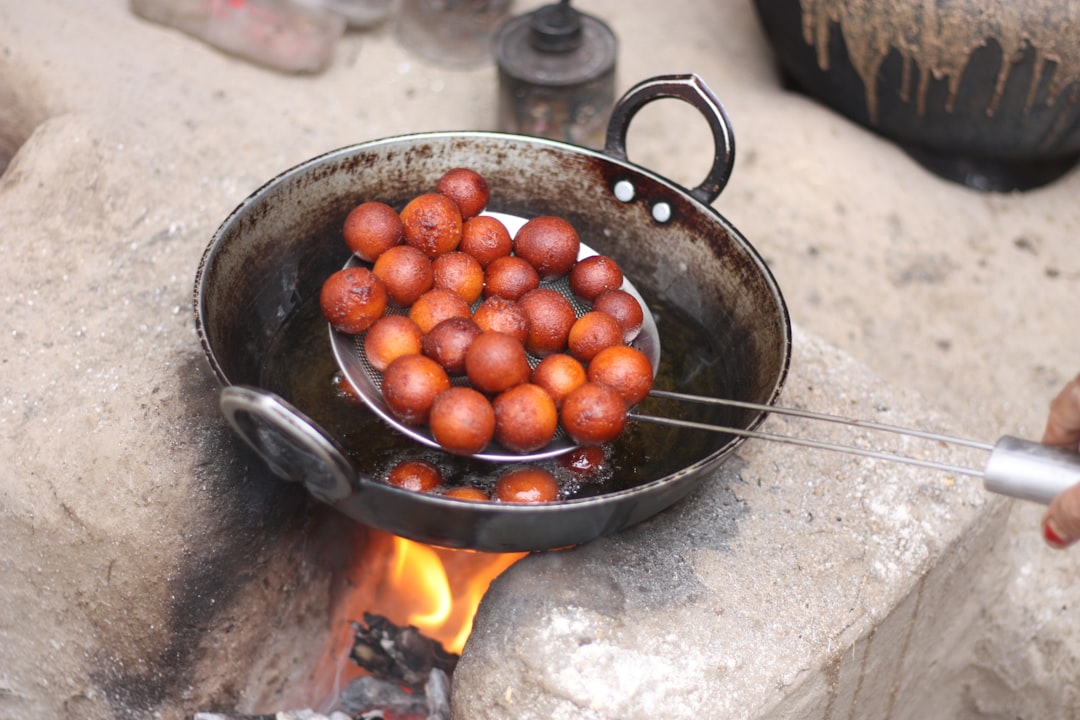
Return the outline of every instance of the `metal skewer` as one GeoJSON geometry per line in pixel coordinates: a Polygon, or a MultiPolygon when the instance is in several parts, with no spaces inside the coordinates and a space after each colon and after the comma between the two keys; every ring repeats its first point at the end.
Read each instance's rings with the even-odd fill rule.
{"type": "Polygon", "coordinates": [[[909,456],[800,437],[630,412],[629,418],[644,422],[716,432],[855,455],[981,478],[987,490],[1019,499],[1046,504],[1067,488],[1080,481],[1080,454],[1005,435],[994,444],[922,430],[797,409],[720,398],[699,396],[653,389],[649,396],[680,401],[740,408],[825,422],[836,423],[974,448],[991,453],[985,467],[981,469],[921,459],[909,456]]]}

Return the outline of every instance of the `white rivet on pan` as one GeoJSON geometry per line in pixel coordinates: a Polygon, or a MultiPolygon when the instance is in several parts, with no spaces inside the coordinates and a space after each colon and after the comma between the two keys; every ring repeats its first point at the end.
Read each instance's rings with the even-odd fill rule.
{"type": "Polygon", "coordinates": [[[635,195],[634,185],[629,180],[619,180],[614,186],[613,191],[616,198],[623,202],[629,202],[634,199],[635,195]]]}
{"type": "Polygon", "coordinates": [[[652,215],[655,220],[660,223],[666,223],[671,219],[672,213],[670,205],[665,202],[659,202],[654,205],[652,209],[652,215]]]}

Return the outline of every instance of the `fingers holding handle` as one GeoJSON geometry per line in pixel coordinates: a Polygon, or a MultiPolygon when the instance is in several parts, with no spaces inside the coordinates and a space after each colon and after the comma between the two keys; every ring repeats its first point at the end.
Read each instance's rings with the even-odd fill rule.
{"type": "MultiPolygon", "coordinates": [[[[1043,440],[1043,444],[1065,448],[1075,451],[1080,447],[1080,376],[1067,383],[1051,402],[1043,440]]],[[[1051,547],[1064,548],[1080,540],[1080,483],[1061,493],[1049,504],[1043,518],[1043,537],[1051,547]]]]}

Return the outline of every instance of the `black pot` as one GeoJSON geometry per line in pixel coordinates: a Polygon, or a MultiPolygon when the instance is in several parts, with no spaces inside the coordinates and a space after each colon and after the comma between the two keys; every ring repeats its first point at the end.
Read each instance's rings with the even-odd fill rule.
{"type": "Polygon", "coordinates": [[[1076,52],[1075,23],[1067,21],[1069,0],[1016,3],[957,2],[929,4],[910,0],[876,3],[857,3],[838,0],[755,0],[758,16],[784,73],[795,87],[906,148],[913,157],[941,175],[983,190],[1025,189],[1047,183],[1073,167],[1080,150],[1080,59],[1076,52]]]}
{"type": "MultiPolygon", "coordinates": [[[[430,188],[446,169],[465,165],[484,175],[492,191],[489,209],[526,217],[552,213],[567,218],[591,247],[616,259],[644,296],[674,316],[695,319],[701,331],[682,346],[707,351],[683,353],[661,321],[661,338],[667,349],[660,379],[671,388],[696,393],[724,392],[730,398],[759,403],[774,403],[787,373],[791,339],[788,313],[772,274],[752,246],[709,205],[726,183],[734,158],[733,138],[723,108],[698,77],[690,75],[651,79],[630,90],[613,111],[604,153],[555,141],[491,132],[426,133],[378,140],[332,151],[286,171],[253,193],[220,226],[204,254],[195,283],[197,329],[211,366],[222,383],[221,408],[241,436],[285,479],[304,482],[312,494],[360,522],[425,543],[490,551],[538,550],[577,544],[635,524],[681,499],[712,472],[743,440],[734,436],[649,426],[627,431],[645,451],[627,456],[623,474],[604,492],[543,505],[472,503],[398,489],[380,480],[382,449],[398,435],[364,410],[350,407],[340,412],[323,396],[280,380],[280,366],[291,367],[290,376],[313,376],[317,389],[328,385],[333,371],[325,322],[316,310],[321,283],[349,258],[340,229],[349,210],[364,200],[377,199],[397,207],[430,188]],[[629,120],[644,104],[663,97],[681,98],[698,108],[712,127],[714,166],[701,186],[687,190],[627,161],[624,147],[629,120]],[[299,326],[312,341],[282,343],[299,326]]],[[[708,419],[750,429],[764,418],[758,412],[728,408],[708,419]]]]}

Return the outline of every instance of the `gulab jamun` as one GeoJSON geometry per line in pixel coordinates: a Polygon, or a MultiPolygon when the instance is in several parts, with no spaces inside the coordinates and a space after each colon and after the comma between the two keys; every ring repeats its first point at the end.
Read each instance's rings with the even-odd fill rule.
{"type": "Polygon", "coordinates": [[[329,276],[322,286],[320,294],[320,304],[324,317],[336,329],[347,334],[358,334],[370,327],[374,322],[384,314],[389,301],[387,290],[383,282],[367,267],[359,266],[340,270],[329,276]]]}
{"type": "Polygon", "coordinates": [[[473,455],[485,449],[492,439],[496,428],[496,416],[491,401],[477,390],[464,386],[454,386],[440,393],[435,397],[431,407],[428,421],[432,436],[443,449],[456,455],[473,455]]]}
{"type": "Polygon", "coordinates": [[[515,254],[525,259],[533,265],[543,280],[555,279],[566,275],[576,263],[580,245],[579,235],[568,221],[558,216],[539,216],[529,220],[518,230],[513,240],[515,254]]]}
{"type": "Polygon", "coordinates": [[[406,423],[420,425],[427,423],[431,407],[437,395],[451,387],[448,374],[437,362],[421,354],[401,356],[392,362],[384,371],[382,381],[382,393],[387,405],[394,416],[406,423]]]}
{"type": "Polygon", "coordinates": [[[495,439],[505,448],[513,452],[527,453],[542,449],[551,443],[558,427],[559,418],[558,411],[551,396],[540,386],[528,383],[524,383],[515,386],[496,396],[492,402],[495,415],[495,439]]]}
{"type": "Polygon", "coordinates": [[[482,301],[473,312],[472,317],[473,321],[484,331],[500,332],[510,335],[523,344],[528,340],[529,322],[524,310],[515,301],[498,296],[492,296],[482,301]]]}
{"type": "Polygon", "coordinates": [[[453,317],[440,322],[422,338],[421,347],[422,353],[438,362],[451,376],[461,376],[465,374],[465,353],[472,342],[482,331],[478,325],[469,318],[453,317]]]}
{"type": "Polygon", "coordinates": [[[652,388],[654,376],[652,366],[646,355],[636,348],[625,345],[614,345],[599,351],[588,364],[587,375],[589,381],[603,383],[615,388],[622,396],[628,406],[632,406],[644,399],[652,388]]]}
{"type": "Polygon", "coordinates": [[[620,288],[623,282],[623,274],[621,268],[616,261],[606,255],[594,255],[579,260],[569,272],[568,280],[571,291],[576,295],[584,300],[591,301],[604,291],[620,288]]]}
{"type": "Polygon", "coordinates": [[[566,353],[555,353],[541,359],[532,372],[530,382],[542,388],[551,396],[557,407],[561,405],[566,396],[571,392],[587,382],[587,373],[585,367],[576,359],[566,353]]]}
{"type": "Polygon", "coordinates": [[[532,264],[523,258],[513,255],[494,259],[484,271],[484,287],[483,292],[485,297],[499,296],[512,300],[517,300],[527,292],[539,287],[541,282],[539,273],[532,264]]]}
{"type": "Polygon", "coordinates": [[[460,500],[469,501],[486,501],[490,499],[487,493],[479,488],[472,486],[458,486],[449,488],[442,493],[444,497],[460,500]]]}
{"type": "Polygon", "coordinates": [[[431,492],[442,486],[443,482],[442,474],[436,466],[429,462],[421,460],[408,460],[396,464],[388,473],[386,479],[388,484],[405,489],[417,492],[431,492]]]}
{"type": "Polygon", "coordinates": [[[369,201],[356,206],[347,216],[344,222],[343,231],[345,243],[356,256],[367,262],[373,262],[386,250],[404,242],[404,231],[402,222],[397,212],[385,203],[377,201],[369,201]]]}
{"type": "Polygon", "coordinates": [[[432,261],[432,267],[434,279],[434,287],[439,287],[453,291],[460,295],[470,305],[480,297],[484,289],[485,277],[484,270],[478,261],[470,255],[459,251],[454,251],[439,256],[432,261]]]}
{"type": "Polygon", "coordinates": [[[593,310],[604,312],[614,317],[622,325],[624,342],[631,342],[639,334],[644,322],[644,311],[638,300],[627,291],[620,289],[606,291],[598,295],[593,301],[593,310]]]}
{"type": "Polygon", "coordinates": [[[600,445],[614,440],[623,430],[627,421],[627,406],[619,392],[610,386],[594,382],[587,382],[566,396],[563,402],[560,413],[560,419],[565,432],[579,445],[600,445]]]}
{"type": "Polygon", "coordinates": [[[467,219],[480,214],[485,208],[489,200],[489,188],[485,178],[471,168],[452,168],[442,175],[436,184],[436,191],[452,199],[457,205],[463,219],[467,219]]]}
{"type": "Polygon", "coordinates": [[[550,288],[541,287],[527,292],[517,301],[528,321],[528,335],[525,342],[526,350],[533,355],[539,357],[562,352],[566,349],[570,330],[577,318],[574,309],[569,300],[560,293],[550,288]]]}
{"type": "Polygon", "coordinates": [[[578,447],[558,457],[559,465],[581,479],[593,479],[604,471],[607,465],[606,453],[601,446],[592,445],[578,447]]]}
{"type": "Polygon", "coordinates": [[[513,240],[504,224],[496,218],[482,215],[468,219],[463,223],[462,238],[458,249],[472,256],[485,268],[493,261],[498,258],[508,256],[512,253],[513,245],[513,240]]]}
{"type": "Polygon", "coordinates": [[[453,200],[440,193],[425,193],[410,200],[402,210],[400,216],[402,220],[405,242],[421,250],[429,259],[456,249],[461,240],[463,222],[459,208],[453,200]]]}
{"type": "Polygon", "coordinates": [[[431,260],[420,250],[410,245],[398,245],[385,250],[374,263],[372,270],[385,284],[391,304],[400,307],[409,307],[423,294],[432,288],[434,277],[431,260]]]}
{"type": "Polygon", "coordinates": [[[415,354],[422,351],[423,333],[417,324],[405,316],[390,314],[379,318],[366,332],[363,343],[364,351],[369,362],[377,371],[382,372],[394,360],[403,355],[415,354]]]}
{"type": "Polygon", "coordinates": [[[558,499],[560,489],[557,479],[548,471],[542,468],[530,465],[511,469],[502,475],[496,482],[493,493],[495,498],[503,502],[514,503],[537,503],[552,502],[558,499]]]}
{"type": "Polygon", "coordinates": [[[486,331],[476,337],[466,352],[465,363],[467,377],[472,386],[482,392],[494,395],[502,392],[514,386],[528,381],[531,371],[523,344],[512,336],[500,332],[486,331]]]}
{"type": "Polygon", "coordinates": [[[597,353],[605,348],[623,343],[623,330],[616,319],[606,313],[593,310],[583,315],[575,321],[568,334],[567,345],[569,353],[583,362],[588,363],[597,353]]]}
{"type": "Polygon", "coordinates": [[[409,308],[408,315],[421,329],[425,334],[429,332],[437,325],[444,320],[453,317],[469,318],[471,314],[471,307],[458,294],[452,291],[440,288],[433,288],[419,297],[409,308]]]}

